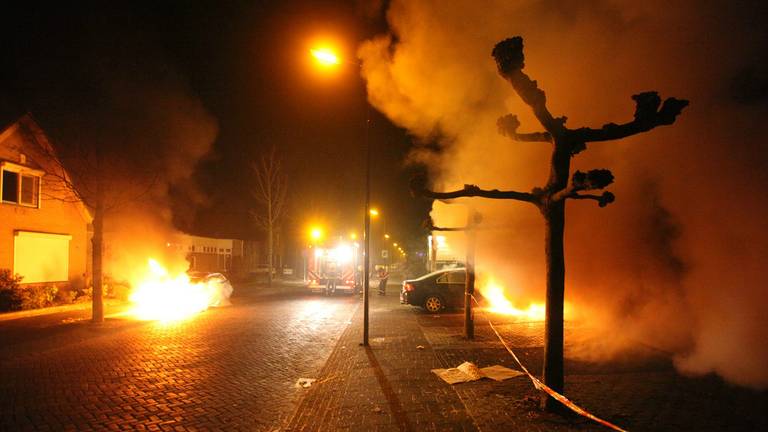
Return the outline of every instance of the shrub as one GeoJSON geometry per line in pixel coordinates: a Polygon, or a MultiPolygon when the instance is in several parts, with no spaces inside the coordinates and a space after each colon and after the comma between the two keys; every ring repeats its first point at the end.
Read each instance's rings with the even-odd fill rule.
{"type": "Polygon", "coordinates": [[[75,295],[70,291],[64,290],[60,290],[54,285],[33,285],[23,286],[19,284],[22,280],[22,276],[12,274],[10,270],[6,269],[0,269],[0,311],[4,312],[11,311],[33,309],[50,306],[54,304],[71,303],[75,295]]]}
{"type": "Polygon", "coordinates": [[[75,290],[69,289],[60,289],[55,293],[54,302],[57,304],[69,304],[73,303],[75,299],[77,294],[75,290]]]}
{"type": "Polygon", "coordinates": [[[0,311],[10,311],[22,309],[21,289],[19,284],[22,279],[22,277],[18,275],[13,275],[9,269],[0,269],[0,311]]]}
{"type": "Polygon", "coordinates": [[[50,306],[54,303],[58,289],[55,285],[34,285],[20,288],[21,304],[21,309],[25,310],[30,309],[35,309],[50,306]]]}

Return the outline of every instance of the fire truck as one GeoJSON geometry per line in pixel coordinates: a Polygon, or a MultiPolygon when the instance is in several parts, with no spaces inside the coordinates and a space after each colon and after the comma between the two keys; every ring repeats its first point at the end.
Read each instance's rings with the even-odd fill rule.
{"type": "Polygon", "coordinates": [[[319,292],[326,295],[332,295],[338,292],[353,294],[360,291],[359,255],[357,245],[345,243],[339,243],[330,248],[318,247],[313,247],[308,250],[307,257],[307,270],[308,288],[314,292],[319,292]]]}

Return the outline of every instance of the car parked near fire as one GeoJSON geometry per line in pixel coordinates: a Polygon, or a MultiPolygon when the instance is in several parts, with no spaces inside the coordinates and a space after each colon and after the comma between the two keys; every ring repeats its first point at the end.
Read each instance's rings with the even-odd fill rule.
{"type": "Polygon", "coordinates": [[[466,281],[466,268],[452,268],[441,270],[413,279],[403,281],[400,297],[400,303],[421,307],[430,313],[437,313],[447,308],[462,308],[464,303],[464,293],[466,281]]]}
{"type": "Polygon", "coordinates": [[[233,288],[230,281],[223,273],[211,272],[189,271],[187,274],[191,283],[196,284],[202,283],[208,285],[210,297],[209,306],[215,307],[226,306],[230,305],[230,298],[233,292],[233,288]]]}

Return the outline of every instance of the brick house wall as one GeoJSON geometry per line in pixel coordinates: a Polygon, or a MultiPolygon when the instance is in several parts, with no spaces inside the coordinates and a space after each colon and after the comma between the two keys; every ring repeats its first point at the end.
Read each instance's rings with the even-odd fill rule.
{"type": "Polygon", "coordinates": [[[52,187],[55,183],[45,172],[51,168],[50,158],[42,146],[51,147],[44,133],[28,114],[0,131],[0,236],[0,268],[6,268],[27,277],[22,283],[33,283],[68,282],[72,284],[81,284],[86,280],[89,272],[89,226],[92,217],[82,203],[74,199],[74,194],[52,187]],[[59,264],[66,261],[66,269],[59,264]],[[14,186],[18,190],[14,196],[14,186]]]}

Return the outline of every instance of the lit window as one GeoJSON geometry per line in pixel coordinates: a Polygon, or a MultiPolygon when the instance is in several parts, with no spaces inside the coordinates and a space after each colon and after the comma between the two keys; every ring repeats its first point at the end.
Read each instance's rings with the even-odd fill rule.
{"type": "Polygon", "coordinates": [[[37,207],[39,191],[39,177],[28,175],[21,175],[20,196],[20,203],[23,204],[37,207]]]}
{"type": "Polygon", "coordinates": [[[35,207],[39,207],[39,200],[40,180],[39,176],[20,173],[3,169],[2,172],[2,201],[8,203],[12,203],[35,207]]]}

